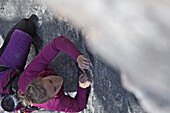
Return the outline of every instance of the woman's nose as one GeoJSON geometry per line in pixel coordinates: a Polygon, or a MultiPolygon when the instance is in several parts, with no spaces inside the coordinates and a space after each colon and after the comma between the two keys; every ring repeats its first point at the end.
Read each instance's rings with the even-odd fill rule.
{"type": "Polygon", "coordinates": [[[57,84],[60,80],[57,78],[56,77],[53,81],[54,84],[57,84]]]}

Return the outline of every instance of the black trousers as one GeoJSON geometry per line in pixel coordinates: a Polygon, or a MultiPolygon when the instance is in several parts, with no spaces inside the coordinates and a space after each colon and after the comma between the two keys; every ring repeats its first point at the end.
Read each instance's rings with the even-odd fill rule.
{"type": "Polygon", "coordinates": [[[9,41],[12,34],[15,30],[16,29],[26,32],[28,34],[33,37],[36,35],[36,27],[34,23],[29,19],[23,19],[16,24],[16,25],[11,28],[6,37],[2,47],[1,46],[0,52],[0,56],[1,56],[7,45],[9,41]]]}

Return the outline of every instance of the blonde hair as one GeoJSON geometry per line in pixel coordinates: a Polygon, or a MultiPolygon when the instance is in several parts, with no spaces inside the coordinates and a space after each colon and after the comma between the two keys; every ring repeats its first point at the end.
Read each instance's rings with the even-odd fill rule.
{"type": "Polygon", "coordinates": [[[52,98],[51,96],[50,98],[47,94],[47,93],[46,89],[42,86],[42,78],[38,78],[40,79],[33,80],[28,86],[26,91],[23,95],[19,95],[20,99],[20,100],[24,106],[27,106],[31,104],[31,105],[36,103],[37,104],[42,104],[46,102],[52,98]]]}

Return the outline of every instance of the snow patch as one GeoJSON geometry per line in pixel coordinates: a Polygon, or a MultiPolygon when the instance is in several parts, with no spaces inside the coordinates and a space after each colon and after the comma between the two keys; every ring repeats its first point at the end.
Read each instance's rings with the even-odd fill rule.
{"type": "Polygon", "coordinates": [[[1,48],[4,42],[4,41],[1,35],[0,36],[0,48],[1,48]]]}

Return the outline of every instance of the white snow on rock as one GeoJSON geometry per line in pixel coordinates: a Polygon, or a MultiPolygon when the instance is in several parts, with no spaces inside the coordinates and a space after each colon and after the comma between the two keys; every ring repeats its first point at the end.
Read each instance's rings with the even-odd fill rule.
{"type": "Polygon", "coordinates": [[[4,42],[4,41],[1,35],[0,36],[0,48],[1,48],[4,42]]]}

